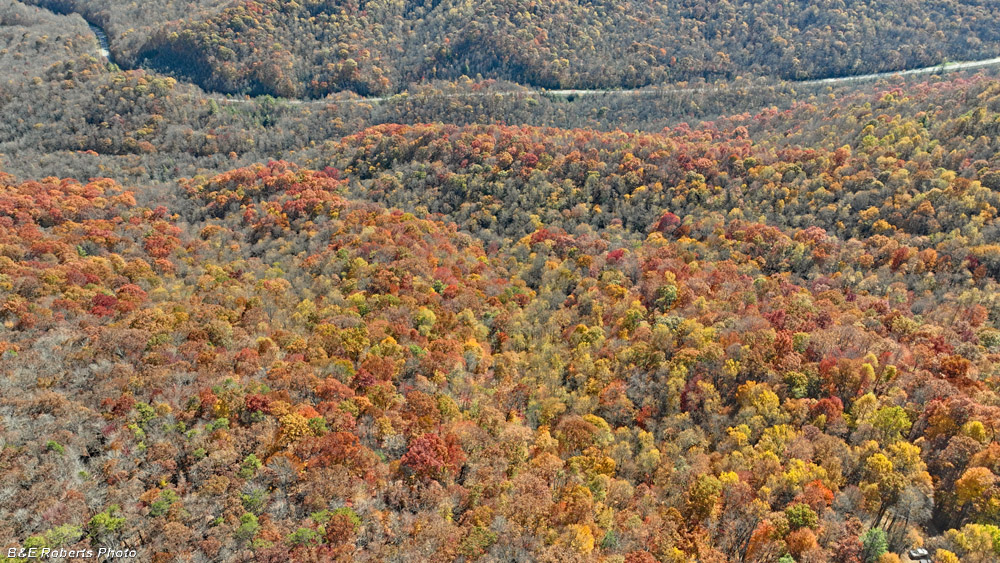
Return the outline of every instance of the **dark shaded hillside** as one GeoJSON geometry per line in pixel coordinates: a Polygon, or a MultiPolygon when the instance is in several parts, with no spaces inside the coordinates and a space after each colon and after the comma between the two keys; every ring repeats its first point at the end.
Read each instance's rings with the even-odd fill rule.
{"type": "Polygon", "coordinates": [[[38,4],[61,10],[72,9],[106,25],[116,57],[132,65],[145,64],[189,78],[211,91],[315,98],[345,90],[371,96],[397,92],[421,81],[479,75],[544,88],[628,88],[675,82],[731,80],[739,76],[764,76],[788,79],[821,78],[934,65],[944,61],[984,58],[1000,54],[1000,34],[995,25],[1000,9],[989,2],[915,1],[885,3],[867,0],[730,2],[678,1],[489,0],[481,3],[450,0],[276,2],[272,0],[203,3],[159,0],[137,3],[84,0],[33,0],[38,4]]]}

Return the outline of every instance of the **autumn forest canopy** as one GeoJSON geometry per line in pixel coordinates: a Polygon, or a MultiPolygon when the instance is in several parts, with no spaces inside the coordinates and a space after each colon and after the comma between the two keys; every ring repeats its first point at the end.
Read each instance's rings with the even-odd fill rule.
{"type": "Polygon", "coordinates": [[[107,28],[115,58],[131,66],[142,64],[191,79],[207,89],[223,92],[314,98],[345,90],[365,95],[393,94],[421,81],[478,75],[543,88],[629,88],[675,82],[725,80],[744,75],[800,79],[850,75],[934,65],[947,60],[973,60],[1000,55],[1000,7],[991,2],[831,0],[769,0],[753,2],[689,0],[649,1],[627,0],[305,0],[297,2],[270,0],[219,1],[27,0],[29,4],[77,12],[107,28]]]}
{"type": "Polygon", "coordinates": [[[995,8],[990,2],[364,2],[0,1],[0,558],[12,548],[135,549],[141,561],[476,561],[890,563],[919,547],[936,563],[997,561],[1000,554],[1000,82],[994,69],[853,84],[801,85],[791,80],[898,69],[1000,55],[995,8]],[[625,88],[703,80],[719,86],[636,95],[544,96],[533,88],[625,88]],[[87,20],[106,29],[114,62],[103,59],[87,20]],[[262,94],[235,104],[217,93],[262,94]],[[380,103],[358,97],[403,92],[380,103]],[[271,97],[321,98],[320,104],[271,97]]]}

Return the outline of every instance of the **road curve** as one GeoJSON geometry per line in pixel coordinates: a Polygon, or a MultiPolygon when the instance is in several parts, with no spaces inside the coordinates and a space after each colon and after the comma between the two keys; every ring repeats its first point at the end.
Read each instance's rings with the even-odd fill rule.
{"type": "Polygon", "coordinates": [[[98,51],[102,58],[110,61],[111,57],[109,47],[108,37],[104,30],[100,27],[87,21],[88,26],[97,38],[99,45],[98,51]]]}

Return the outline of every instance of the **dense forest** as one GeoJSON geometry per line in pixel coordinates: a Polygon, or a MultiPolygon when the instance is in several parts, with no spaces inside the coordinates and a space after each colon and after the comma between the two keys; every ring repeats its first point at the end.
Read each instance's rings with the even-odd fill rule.
{"type": "MultiPolygon", "coordinates": [[[[540,221],[531,233],[505,244],[478,241],[449,222],[422,219],[345,196],[347,180],[333,167],[316,173],[277,162],[184,183],[180,211],[139,206],[133,195],[109,181],[3,182],[4,418],[6,488],[2,534],[49,547],[112,543],[139,547],[164,559],[192,556],[273,560],[435,558],[689,560],[875,561],[887,551],[927,541],[943,561],[991,561],[998,552],[996,471],[1000,471],[995,362],[1000,346],[995,270],[984,262],[998,251],[954,258],[955,239],[925,247],[901,229],[845,242],[818,226],[783,229],[740,214],[665,212],[648,226],[626,228],[621,216],[598,228],[578,220],[572,232],[540,221]]],[[[482,131],[471,143],[508,135],[510,150],[525,143],[517,131],[482,131]]],[[[628,167],[644,140],[624,141],[618,165],[628,167]]]]}
{"type": "MultiPolygon", "coordinates": [[[[876,35],[930,45],[943,28],[941,53],[961,44],[956,58],[986,55],[996,21],[988,2],[812,3],[721,3],[706,12],[703,2],[241,2],[45,2],[51,8],[105,25],[121,62],[174,48],[199,65],[167,77],[150,66],[125,70],[101,58],[84,19],[0,0],[0,501],[0,548],[135,549],[141,561],[477,561],[905,563],[908,549],[925,548],[935,563],[991,563],[1000,557],[1000,83],[992,70],[838,86],[806,85],[733,73],[771,73],[792,77],[872,69],[821,64],[825,42],[880,25],[857,49],[880,49],[876,35]],[[624,35],[594,23],[662,36],[698,27],[680,50],[729,53],[728,64],[690,78],[731,79],[716,86],[565,98],[532,91],[547,56],[567,57],[571,80],[610,80],[580,42],[620,62],[624,35]],[[346,91],[311,104],[263,97],[227,101],[185,80],[217,72],[215,56],[248,40],[289,45],[267,57],[249,47],[227,62],[239,90],[256,92],[260,60],[287,61],[294,95],[324,95],[304,89],[314,69],[301,56],[320,45],[370,51],[364,71],[328,90],[393,91],[407,80],[429,79],[379,103],[346,91]],[[717,29],[728,20],[774,25],[804,66],[780,66],[755,42],[717,29]],[[510,53],[518,64],[445,57],[402,63],[379,49],[439,48],[449,37],[455,53],[510,53]],[[505,41],[527,30],[544,38],[481,50],[458,46],[458,37],[505,41]],[[389,84],[368,82],[377,66],[389,84]]],[[[874,64],[930,64],[899,45],[901,60],[863,55],[874,64]]],[[[650,67],[638,85],[682,78],[650,67]]]]}
{"type": "Polygon", "coordinates": [[[319,97],[345,90],[367,95],[397,93],[418,82],[475,75],[546,88],[627,88],[682,81],[731,79],[743,75],[792,79],[819,78],[934,65],[947,60],[979,59],[1000,54],[999,7],[992,2],[835,0],[772,0],[749,2],[714,1],[530,0],[375,0],[282,2],[275,0],[222,1],[30,0],[35,4],[78,12],[106,26],[116,58],[132,65],[146,64],[191,79],[209,90],[291,97],[319,97]]]}

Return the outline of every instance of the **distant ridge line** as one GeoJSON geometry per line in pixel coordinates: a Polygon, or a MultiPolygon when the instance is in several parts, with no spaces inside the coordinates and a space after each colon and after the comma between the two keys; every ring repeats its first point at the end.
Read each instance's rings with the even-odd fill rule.
{"type": "MultiPolygon", "coordinates": [[[[454,93],[429,96],[433,98],[469,98],[493,96],[497,95],[530,94],[568,98],[575,97],[605,95],[632,96],[708,92],[722,89],[717,85],[708,85],[701,87],[648,87],[632,89],[540,89],[527,87],[523,90],[454,93]]],[[[816,79],[783,81],[787,83],[808,86],[843,84],[857,82],[867,82],[897,76],[909,76],[944,73],[1000,65],[1000,57],[971,61],[943,63],[937,65],[912,69],[816,79]]],[[[283,98],[274,98],[285,103],[297,105],[327,105],[333,103],[383,103],[398,97],[409,97],[408,93],[404,92],[390,96],[379,96],[342,99],[321,98],[317,99],[283,98]]],[[[106,60],[111,61],[108,38],[106,32],[99,26],[88,21],[88,26],[97,38],[99,46],[99,54],[106,60]]],[[[206,98],[228,104],[255,103],[259,98],[236,97],[206,92],[206,98]]]]}

